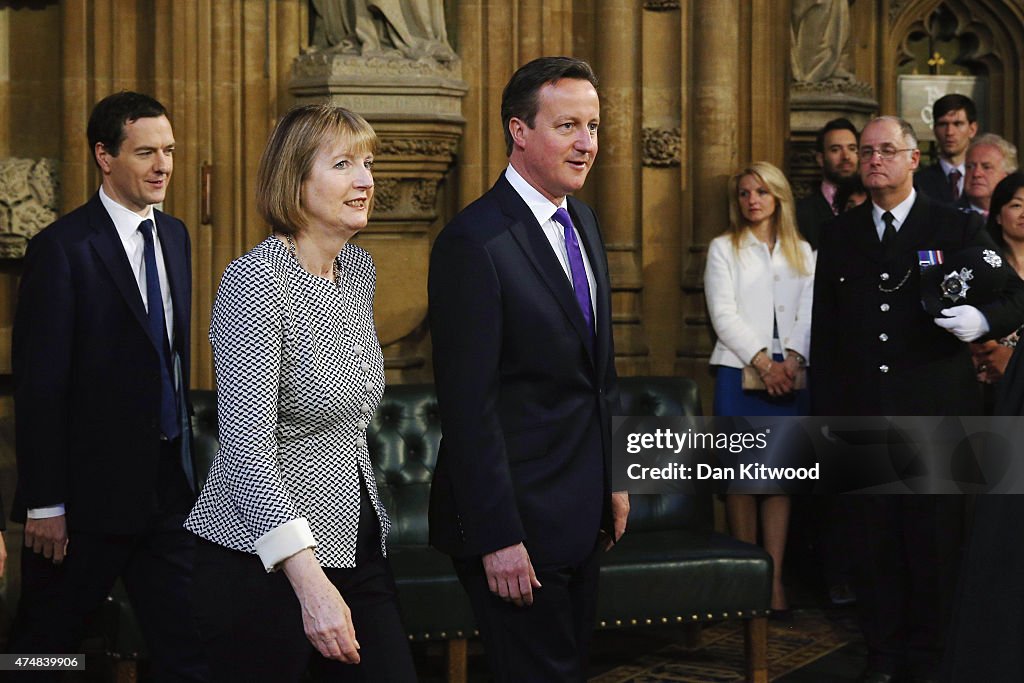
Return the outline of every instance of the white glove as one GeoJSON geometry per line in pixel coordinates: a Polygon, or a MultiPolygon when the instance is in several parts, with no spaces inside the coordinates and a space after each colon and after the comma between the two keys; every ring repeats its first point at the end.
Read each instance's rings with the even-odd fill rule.
{"type": "Polygon", "coordinates": [[[962,341],[971,342],[986,334],[991,329],[984,315],[974,306],[966,305],[959,305],[939,311],[944,317],[934,319],[935,324],[949,331],[962,341]]]}

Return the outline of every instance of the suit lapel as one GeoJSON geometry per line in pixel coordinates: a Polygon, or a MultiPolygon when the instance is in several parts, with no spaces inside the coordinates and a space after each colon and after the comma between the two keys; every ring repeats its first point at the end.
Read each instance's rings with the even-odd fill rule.
{"type": "MultiPolygon", "coordinates": [[[[603,324],[610,319],[610,282],[606,267],[606,260],[599,228],[593,218],[592,212],[581,210],[579,201],[569,196],[568,203],[571,217],[580,234],[594,278],[596,290],[594,294],[595,307],[596,337],[595,360],[606,358],[611,344],[611,324],[603,324]]],[[[605,370],[604,363],[594,362],[602,378],[605,370]]]]}
{"type": "Polygon", "coordinates": [[[122,243],[111,218],[102,204],[97,193],[89,202],[89,216],[90,224],[95,233],[91,240],[91,244],[135,318],[156,348],[159,341],[154,339],[150,333],[147,315],[136,278],[133,273],[122,243]]]}
{"type": "Polygon", "coordinates": [[[556,300],[568,318],[570,323],[583,342],[588,354],[591,353],[590,333],[587,329],[583,316],[576,301],[572,287],[550,245],[537,222],[536,218],[502,174],[494,188],[504,213],[512,219],[508,229],[533,266],[546,288],[556,300]]]}
{"type": "Polygon", "coordinates": [[[187,280],[186,265],[179,256],[185,253],[186,246],[181,233],[175,230],[168,217],[161,212],[154,211],[157,218],[158,232],[172,298],[175,345],[182,337],[181,332],[186,329],[185,324],[185,309],[189,296],[186,289],[187,280]]]}
{"type": "Polygon", "coordinates": [[[117,288],[139,323],[144,329],[148,330],[148,325],[145,307],[136,281],[122,243],[106,210],[96,193],[89,202],[89,220],[95,234],[91,240],[93,248],[110,275],[117,288]]]}
{"type": "Polygon", "coordinates": [[[885,259],[885,254],[877,233],[872,214],[872,205],[871,201],[867,201],[851,210],[851,219],[847,226],[850,233],[849,237],[853,245],[869,259],[878,263],[885,259]]]}

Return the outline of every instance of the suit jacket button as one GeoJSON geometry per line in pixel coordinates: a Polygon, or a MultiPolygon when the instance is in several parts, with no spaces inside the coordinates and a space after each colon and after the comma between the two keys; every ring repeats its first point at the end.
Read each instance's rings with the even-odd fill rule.
{"type": "Polygon", "coordinates": [[[880,274],[880,279],[883,281],[887,281],[889,278],[889,274],[886,272],[884,272],[880,274]]]}
{"type": "Polygon", "coordinates": [[[889,372],[889,366],[885,364],[879,366],[879,369],[881,373],[885,374],[889,372]]]}
{"type": "Polygon", "coordinates": [[[890,309],[890,305],[886,303],[882,303],[880,306],[880,310],[883,312],[888,312],[890,309]]]}

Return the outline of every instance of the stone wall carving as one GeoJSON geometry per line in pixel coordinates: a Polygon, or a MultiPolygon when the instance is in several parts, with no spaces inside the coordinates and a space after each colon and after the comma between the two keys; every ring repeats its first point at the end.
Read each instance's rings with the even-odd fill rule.
{"type": "Polygon", "coordinates": [[[661,128],[650,128],[644,127],[642,131],[642,162],[644,166],[653,167],[668,167],[680,165],[681,129],[677,127],[669,129],[661,128]]]}
{"type": "Polygon", "coordinates": [[[459,141],[455,139],[431,139],[385,138],[380,141],[379,153],[400,156],[443,156],[450,157],[455,154],[459,141]]]}
{"type": "Polygon", "coordinates": [[[680,9],[680,4],[679,0],[646,0],[644,4],[644,9],[652,11],[666,11],[680,9]]]}
{"type": "Polygon", "coordinates": [[[0,158],[0,258],[20,258],[24,256],[28,240],[57,218],[58,176],[58,162],[53,159],[38,159],[0,158]]]}
{"type": "Polygon", "coordinates": [[[394,211],[398,205],[399,191],[399,181],[394,179],[379,178],[374,181],[374,195],[373,199],[375,212],[380,213],[390,213],[394,211]]]}
{"type": "Polygon", "coordinates": [[[448,41],[445,23],[443,0],[311,0],[314,22],[313,43],[316,48],[365,57],[392,56],[415,60],[424,58],[448,62],[456,57],[448,41]]]}
{"type": "Polygon", "coordinates": [[[415,208],[422,212],[427,212],[434,211],[437,199],[438,189],[438,183],[432,180],[418,180],[412,190],[412,200],[415,208]]]}

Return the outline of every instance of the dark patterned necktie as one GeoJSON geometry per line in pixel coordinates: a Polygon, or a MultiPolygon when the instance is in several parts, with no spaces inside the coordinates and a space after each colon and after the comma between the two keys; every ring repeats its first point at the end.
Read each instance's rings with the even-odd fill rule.
{"type": "Polygon", "coordinates": [[[953,169],[948,175],[948,180],[952,196],[954,201],[959,200],[960,192],[959,182],[962,176],[962,175],[957,169],[953,169]]]}
{"type": "Polygon", "coordinates": [[[160,426],[162,434],[168,439],[175,439],[180,433],[176,393],[170,371],[170,355],[161,288],[157,267],[153,234],[153,222],[148,219],[140,223],[138,228],[144,239],[144,259],[146,274],[146,285],[148,309],[147,313],[149,332],[157,344],[161,369],[160,396],[160,426]]]}
{"type": "Polygon", "coordinates": [[[560,208],[553,214],[553,219],[563,226],[565,240],[572,282],[576,299],[587,327],[593,337],[594,329],[594,316],[591,301],[590,290],[580,246],[576,236],[571,218],[565,208],[560,208]]]}

